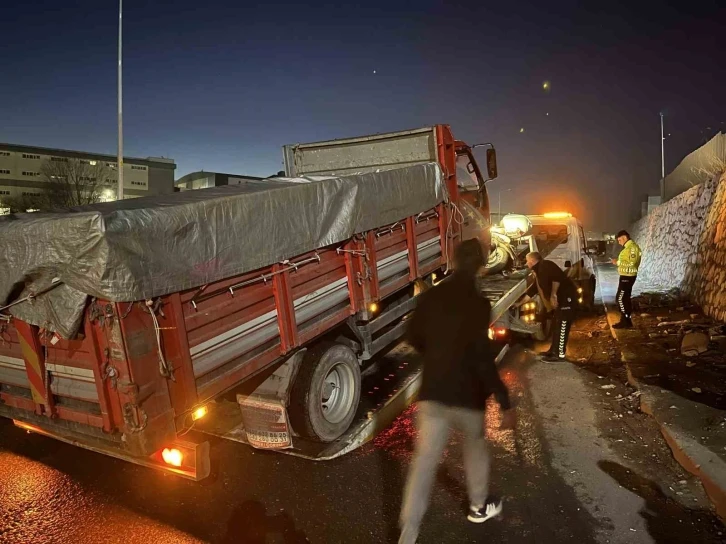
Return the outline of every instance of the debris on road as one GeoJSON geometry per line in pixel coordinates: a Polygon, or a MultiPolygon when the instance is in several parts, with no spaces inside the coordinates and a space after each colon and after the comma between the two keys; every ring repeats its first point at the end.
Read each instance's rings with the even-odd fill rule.
{"type": "Polygon", "coordinates": [[[709,344],[709,336],[700,332],[690,332],[685,335],[681,343],[681,354],[688,356],[696,356],[707,351],[709,344]]]}
{"type": "Polygon", "coordinates": [[[688,320],[681,320],[679,321],[665,321],[659,322],[657,326],[660,328],[661,327],[674,326],[684,325],[690,323],[690,321],[688,320]]]}
{"type": "Polygon", "coordinates": [[[610,385],[605,385],[601,386],[601,389],[614,389],[616,386],[613,384],[608,384],[610,385]]]}

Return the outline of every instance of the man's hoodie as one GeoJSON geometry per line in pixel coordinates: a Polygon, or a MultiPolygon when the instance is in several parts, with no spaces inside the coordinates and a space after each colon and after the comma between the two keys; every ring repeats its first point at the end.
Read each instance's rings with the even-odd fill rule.
{"type": "Polygon", "coordinates": [[[421,389],[418,396],[419,400],[437,401],[449,406],[480,410],[484,410],[487,398],[493,393],[503,409],[509,409],[510,405],[507,388],[501,380],[494,362],[495,356],[488,335],[491,307],[489,301],[480,295],[476,288],[474,277],[456,272],[450,279],[434,287],[422,295],[408,328],[408,342],[423,356],[423,372],[421,389]]]}

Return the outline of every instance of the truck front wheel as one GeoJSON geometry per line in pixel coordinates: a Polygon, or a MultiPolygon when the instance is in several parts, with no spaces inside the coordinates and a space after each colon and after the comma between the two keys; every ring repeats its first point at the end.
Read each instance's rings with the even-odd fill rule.
{"type": "Polygon", "coordinates": [[[498,246],[490,251],[487,264],[485,266],[486,274],[493,275],[501,272],[508,267],[511,259],[509,253],[503,248],[498,246]]]}
{"type": "Polygon", "coordinates": [[[292,389],[289,412],[292,425],[294,430],[305,437],[325,443],[333,441],[341,436],[350,426],[358,407],[361,391],[361,380],[359,363],[353,351],[345,345],[326,343],[315,347],[308,351],[302,363],[292,389]]]}

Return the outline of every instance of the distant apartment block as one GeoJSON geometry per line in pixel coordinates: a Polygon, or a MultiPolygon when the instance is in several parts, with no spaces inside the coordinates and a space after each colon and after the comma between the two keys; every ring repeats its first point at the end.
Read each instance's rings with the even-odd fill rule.
{"type": "Polygon", "coordinates": [[[238,185],[253,181],[260,181],[266,178],[250,176],[228,174],[200,171],[198,172],[193,172],[182,177],[175,182],[176,187],[181,191],[200,189],[228,185],[238,185]]]}
{"type": "MultiPolygon", "coordinates": [[[[104,162],[109,169],[106,182],[109,194],[117,194],[118,180],[117,156],[76,151],[0,143],[0,204],[4,197],[30,196],[41,193],[47,184],[41,172],[44,161],[66,161],[70,159],[78,159],[94,165],[98,162],[104,162]]],[[[170,193],[174,192],[174,176],[176,165],[173,159],[150,157],[144,159],[138,158],[124,157],[124,198],[134,198],[150,195],[170,193]]]]}

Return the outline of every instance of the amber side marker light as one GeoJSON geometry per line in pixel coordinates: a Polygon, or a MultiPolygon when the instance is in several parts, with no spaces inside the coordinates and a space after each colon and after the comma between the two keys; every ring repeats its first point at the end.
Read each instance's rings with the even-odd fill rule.
{"type": "Polygon", "coordinates": [[[196,408],[192,413],[192,419],[195,421],[201,419],[207,415],[209,410],[207,406],[203,406],[196,408]]]}

